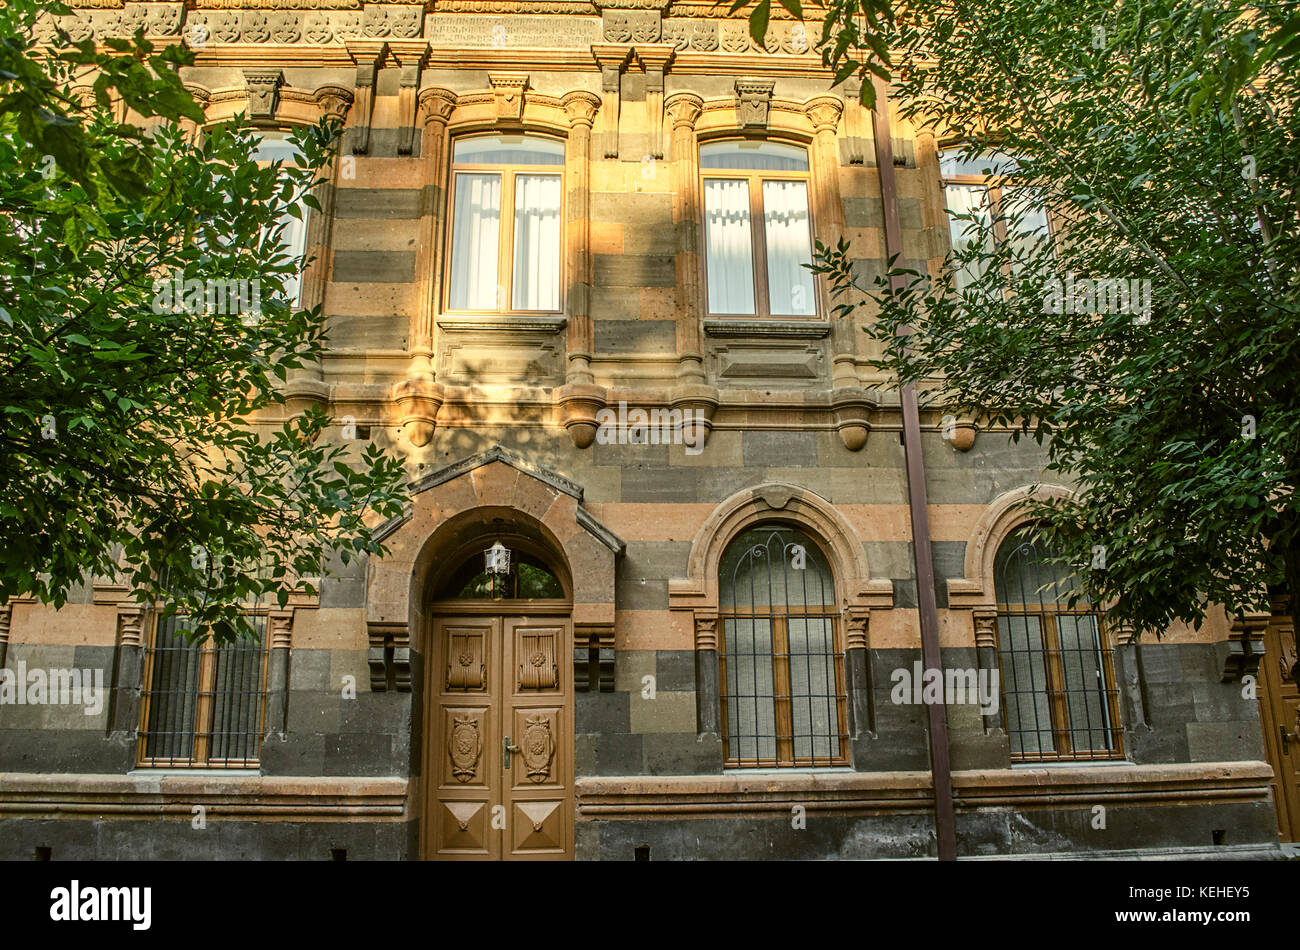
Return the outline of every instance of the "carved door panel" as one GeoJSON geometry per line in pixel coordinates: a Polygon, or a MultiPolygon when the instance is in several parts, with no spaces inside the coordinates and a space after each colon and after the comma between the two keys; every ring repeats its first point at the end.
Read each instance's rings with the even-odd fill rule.
{"type": "Polygon", "coordinates": [[[1268,759],[1274,770],[1272,788],[1282,841],[1300,840],[1300,690],[1292,672],[1297,660],[1297,645],[1293,622],[1289,616],[1274,616],[1265,633],[1265,655],[1260,664],[1260,710],[1268,759]]]}
{"type": "Polygon", "coordinates": [[[436,859],[485,860],[512,859],[539,860],[572,858],[572,711],[571,668],[563,659],[571,654],[571,628],[569,618],[444,617],[435,622],[428,694],[429,719],[424,777],[427,788],[422,835],[424,855],[436,859]]]}
{"type": "Polygon", "coordinates": [[[509,737],[508,767],[504,771],[502,790],[507,812],[506,856],[517,860],[560,859],[572,856],[572,716],[570,678],[573,665],[563,660],[572,653],[568,641],[568,620],[541,618],[507,618],[504,622],[507,696],[503,727],[509,737]]]}

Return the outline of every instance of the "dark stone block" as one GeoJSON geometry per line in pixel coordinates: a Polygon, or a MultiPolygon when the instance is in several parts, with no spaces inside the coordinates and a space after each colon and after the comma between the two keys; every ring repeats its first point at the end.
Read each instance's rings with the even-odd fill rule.
{"type": "Polygon", "coordinates": [[[415,279],[415,253],[406,251],[382,251],[340,250],[334,252],[331,279],[338,283],[351,282],[361,283],[376,282],[409,282],[415,279]]]}
{"type": "Polygon", "coordinates": [[[393,219],[412,219],[420,217],[421,193],[419,189],[380,189],[347,187],[338,189],[334,215],[339,218],[393,219]]]}
{"type": "Polygon", "coordinates": [[[625,691],[608,692],[575,693],[575,731],[604,737],[613,734],[625,734],[630,732],[630,694],[625,691]]]}
{"type": "Polygon", "coordinates": [[[799,467],[808,466],[816,468],[818,464],[817,447],[817,433],[808,431],[760,430],[745,430],[742,437],[744,463],[755,468],[770,467],[799,467]]]}
{"type": "Polygon", "coordinates": [[[643,742],[645,775],[682,775],[721,774],[723,761],[722,741],[716,736],[698,736],[693,733],[655,733],[642,736],[643,742]]]}
{"type": "Polygon", "coordinates": [[[602,353],[630,354],[634,353],[653,354],[668,356],[676,352],[676,324],[670,320],[595,320],[593,324],[596,350],[602,353]]]}
{"type": "Polygon", "coordinates": [[[593,258],[593,285],[606,287],[617,286],[637,290],[650,287],[674,287],[676,283],[674,259],[671,255],[642,255],[624,254],[618,255],[596,254],[593,258]]]}
{"type": "Polygon", "coordinates": [[[656,651],[656,681],[657,689],[671,691],[694,691],[696,687],[696,675],[695,671],[696,651],[692,650],[682,651],[656,651]]]}
{"type": "Polygon", "coordinates": [[[636,775],[643,774],[643,736],[638,734],[600,734],[596,740],[596,775],[636,775]]]}

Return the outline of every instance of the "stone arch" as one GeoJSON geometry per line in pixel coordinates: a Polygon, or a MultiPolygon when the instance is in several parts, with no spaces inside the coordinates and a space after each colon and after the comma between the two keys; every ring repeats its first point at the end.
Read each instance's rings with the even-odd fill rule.
{"type": "Polygon", "coordinates": [[[413,502],[404,514],[381,526],[377,534],[390,550],[386,557],[372,559],[368,564],[366,609],[372,688],[383,690],[388,677],[386,650],[391,649],[397,688],[410,689],[410,650],[424,650],[424,610],[434,561],[463,549],[494,518],[509,519],[510,526],[550,552],[566,575],[572,594],[575,647],[613,647],[615,562],[625,543],[596,520],[582,504],[582,487],[497,445],[491,449],[428,474],[412,485],[413,502]]]}
{"type": "Polygon", "coordinates": [[[948,579],[948,600],[950,608],[995,608],[997,601],[994,585],[993,565],[997,550],[1003,539],[1014,529],[1029,520],[1025,505],[1032,498],[1068,498],[1074,493],[1068,488],[1057,485],[1040,485],[1036,486],[1022,486],[1004,493],[988,505],[966,542],[963,577],[948,579]]]}

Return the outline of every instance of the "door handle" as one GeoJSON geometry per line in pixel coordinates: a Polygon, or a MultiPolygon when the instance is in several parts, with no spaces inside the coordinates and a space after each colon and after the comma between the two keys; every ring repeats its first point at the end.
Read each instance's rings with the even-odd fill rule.
{"type": "Polygon", "coordinates": [[[505,736],[503,753],[504,769],[508,771],[511,767],[511,753],[520,753],[521,750],[519,746],[511,744],[509,736],[505,736]]]}
{"type": "Polygon", "coordinates": [[[1300,734],[1296,733],[1289,733],[1284,725],[1279,724],[1279,729],[1281,745],[1281,750],[1284,755],[1289,753],[1288,741],[1300,741],[1300,734]]]}

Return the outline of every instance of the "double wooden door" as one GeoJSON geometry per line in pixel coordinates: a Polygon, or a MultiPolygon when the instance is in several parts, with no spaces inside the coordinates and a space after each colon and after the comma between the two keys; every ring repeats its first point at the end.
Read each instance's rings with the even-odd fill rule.
{"type": "Polygon", "coordinates": [[[570,617],[485,615],[441,616],[433,626],[433,660],[429,674],[424,817],[422,835],[424,855],[434,859],[497,860],[565,860],[573,857],[573,710],[570,617]]]}
{"type": "Polygon", "coordinates": [[[1274,771],[1272,788],[1281,839],[1285,841],[1300,841],[1300,690],[1293,673],[1297,658],[1297,643],[1292,616],[1274,614],[1265,634],[1265,654],[1260,664],[1259,681],[1260,714],[1268,760],[1274,771]]]}

